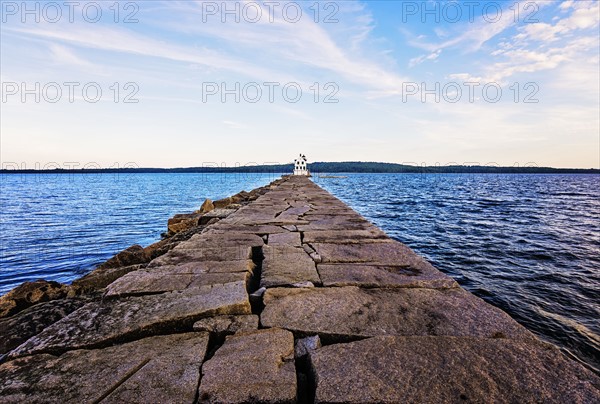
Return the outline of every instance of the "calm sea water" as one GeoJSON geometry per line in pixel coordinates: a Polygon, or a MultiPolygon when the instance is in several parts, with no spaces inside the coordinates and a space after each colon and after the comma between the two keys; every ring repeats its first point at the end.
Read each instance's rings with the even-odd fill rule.
{"type": "MultiPolygon", "coordinates": [[[[346,178],[313,178],[316,182],[350,205],[393,237],[409,245],[476,295],[501,308],[542,338],[552,342],[597,371],[600,367],[600,176],[590,175],[348,174],[346,178]]],[[[0,295],[24,281],[42,278],[64,282],[72,281],[121,250],[133,244],[147,245],[159,239],[171,215],[197,209],[205,198],[217,199],[266,184],[279,176],[271,174],[136,174],[64,175],[0,175],[0,295]]]]}

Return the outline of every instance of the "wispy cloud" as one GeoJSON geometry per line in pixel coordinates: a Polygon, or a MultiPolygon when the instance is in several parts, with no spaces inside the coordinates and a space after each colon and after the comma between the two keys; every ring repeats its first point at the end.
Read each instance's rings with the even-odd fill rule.
{"type": "Polygon", "coordinates": [[[255,65],[250,65],[243,61],[208,48],[194,48],[156,40],[145,35],[135,33],[125,29],[117,27],[95,26],[93,30],[83,26],[67,26],[63,24],[39,24],[33,27],[15,28],[7,27],[6,31],[44,38],[50,41],[58,41],[80,47],[170,60],[176,62],[189,63],[227,71],[231,71],[244,77],[249,77],[259,79],[266,79],[277,75],[272,71],[255,65]]]}
{"type": "Polygon", "coordinates": [[[538,10],[548,6],[552,3],[546,1],[526,2],[512,2],[511,6],[506,8],[497,18],[492,18],[483,12],[472,22],[460,22],[451,24],[448,29],[440,30],[436,30],[437,38],[431,39],[423,35],[415,36],[410,33],[410,31],[403,30],[407,37],[407,41],[411,46],[433,52],[450,48],[465,53],[471,53],[480,50],[482,46],[519,23],[519,18],[514,15],[526,16],[530,14],[527,8],[534,3],[538,10]]]}
{"type": "MultiPolygon", "coordinates": [[[[351,83],[362,86],[369,90],[380,90],[400,87],[405,78],[386,68],[376,61],[364,57],[359,48],[372,30],[372,17],[359,2],[350,1],[339,3],[341,16],[336,24],[318,24],[307,10],[306,17],[293,24],[278,15],[273,15],[271,20],[264,18],[255,23],[243,21],[235,24],[223,24],[219,19],[208,19],[206,23],[198,24],[202,17],[202,3],[178,4],[185,12],[181,20],[176,23],[165,23],[175,30],[191,34],[199,34],[222,41],[222,45],[230,46],[238,49],[242,46],[245,52],[251,52],[252,56],[266,55],[281,65],[283,61],[293,62],[296,72],[312,67],[332,74],[332,77],[341,77],[351,83]],[[335,36],[344,38],[351,45],[342,47],[336,40],[335,36]]],[[[268,15],[269,8],[262,4],[262,13],[268,15]]]]}
{"type": "Polygon", "coordinates": [[[418,65],[428,60],[433,61],[435,61],[440,55],[442,51],[443,50],[439,49],[438,50],[427,55],[422,55],[418,57],[410,59],[409,63],[409,67],[413,67],[418,65]]]}
{"type": "Polygon", "coordinates": [[[72,65],[85,68],[89,68],[95,65],[77,55],[70,49],[68,47],[53,43],[49,45],[49,49],[51,54],[52,59],[56,64],[72,65]]]}
{"type": "MultiPolygon", "coordinates": [[[[223,24],[218,18],[202,23],[202,2],[178,3],[171,10],[174,15],[166,21],[156,21],[157,26],[165,32],[179,33],[182,42],[172,43],[163,39],[159,40],[121,27],[96,25],[93,30],[80,25],[52,24],[40,24],[24,27],[6,27],[9,32],[42,38],[60,45],[53,45],[55,56],[84,65],[65,45],[156,58],[202,66],[218,72],[229,72],[239,77],[265,82],[270,81],[285,82],[302,81],[309,86],[319,77],[340,78],[351,84],[370,90],[383,91],[399,88],[406,79],[377,61],[365,56],[360,46],[368,37],[372,29],[372,18],[361,3],[351,1],[340,3],[340,21],[334,24],[317,24],[310,15],[295,23],[284,20],[280,15],[262,19],[256,23],[243,21],[233,24],[223,24]],[[182,45],[190,38],[205,38],[204,45],[182,45]],[[266,61],[273,61],[271,67],[266,61]]],[[[268,15],[269,8],[260,3],[252,2],[261,6],[264,14],[268,15]]]]}
{"type": "Polygon", "coordinates": [[[227,127],[231,129],[246,129],[247,127],[247,126],[241,123],[227,120],[222,121],[222,123],[227,127]]]}
{"type": "Polygon", "coordinates": [[[519,29],[520,33],[515,38],[516,41],[524,42],[541,41],[546,43],[557,41],[574,31],[594,28],[598,27],[600,19],[600,4],[596,1],[582,1],[578,2],[564,2],[559,7],[564,11],[573,11],[567,18],[557,18],[555,24],[541,22],[525,25],[519,29]]]}
{"type": "Polygon", "coordinates": [[[554,18],[553,22],[541,22],[524,24],[516,28],[516,33],[500,42],[496,45],[496,49],[489,54],[493,57],[483,65],[478,72],[462,73],[471,78],[478,77],[488,81],[503,82],[514,75],[555,69],[566,63],[588,64],[591,56],[597,53],[600,42],[596,29],[599,23],[600,15],[599,2],[580,1],[582,2],[564,2],[558,6],[565,15],[554,18]],[[577,31],[581,31],[580,35],[572,35],[577,31]]]}

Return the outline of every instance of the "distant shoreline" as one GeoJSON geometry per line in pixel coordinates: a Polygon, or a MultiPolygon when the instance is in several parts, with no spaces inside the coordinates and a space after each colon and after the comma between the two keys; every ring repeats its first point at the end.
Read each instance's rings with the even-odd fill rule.
{"type": "MultiPolygon", "coordinates": [[[[358,162],[343,162],[339,163],[321,162],[316,162],[308,165],[309,170],[314,174],[324,173],[393,173],[397,174],[406,173],[429,174],[600,174],[600,169],[568,168],[534,167],[467,166],[463,165],[441,166],[419,166],[388,163],[358,162]]],[[[293,169],[293,163],[283,165],[263,165],[232,167],[199,167],[177,168],[114,168],[76,169],[60,168],[48,170],[24,169],[7,169],[0,170],[0,174],[86,174],[117,173],[125,174],[142,173],[259,173],[274,174],[291,173],[293,169]]]]}

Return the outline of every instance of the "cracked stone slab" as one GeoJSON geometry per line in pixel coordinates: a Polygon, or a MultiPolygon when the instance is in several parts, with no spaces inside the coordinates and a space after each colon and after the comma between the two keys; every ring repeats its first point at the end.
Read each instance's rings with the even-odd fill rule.
{"type": "Polygon", "coordinates": [[[108,286],[106,290],[105,297],[110,297],[161,293],[205,286],[223,284],[234,282],[242,281],[248,284],[251,274],[248,272],[233,272],[229,273],[225,272],[207,273],[188,273],[178,274],[152,270],[138,270],[127,275],[119,279],[108,286]]]}
{"type": "Polygon", "coordinates": [[[70,298],[68,299],[54,300],[47,302],[39,303],[20,312],[10,317],[0,319],[0,354],[4,354],[17,347],[31,337],[38,334],[45,328],[58,321],[87,303],[85,299],[70,298]]]}
{"type": "Polygon", "coordinates": [[[290,216],[301,216],[310,211],[311,207],[307,205],[301,205],[303,206],[299,206],[291,207],[282,212],[282,217],[283,215],[290,216]]]}
{"type": "Polygon", "coordinates": [[[302,289],[282,288],[268,288],[264,295],[265,308],[261,314],[261,324],[266,327],[279,327],[293,331],[299,335],[312,335],[317,334],[326,341],[342,341],[382,335],[402,335],[406,336],[427,335],[498,337],[534,339],[532,334],[501,310],[486,303],[480,299],[460,288],[448,289],[407,288],[385,289],[364,289],[356,287],[336,287],[334,288],[306,288],[302,289]]]}
{"type": "Polygon", "coordinates": [[[205,331],[219,334],[223,333],[232,334],[241,331],[250,331],[258,329],[259,319],[257,315],[233,315],[231,316],[218,316],[205,318],[198,321],[193,325],[194,331],[205,331]]]}
{"type": "Polygon", "coordinates": [[[236,212],[237,209],[216,208],[208,212],[203,215],[203,218],[216,218],[223,219],[236,212]]]}
{"type": "Polygon", "coordinates": [[[200,248],[186,242],[180,244],[165,254],[151,261],[149,265],[151,267],[169,265],[177,265],[190,262],[213,261],[230,261],[251,259],[252,248],[247,246],[227,247],[220,248],[216,247],[200,248]]]}
{"type": "Polygon", "coordinates": [[[312,223],[319,224],[347,223],[369,223],[366,219],[356,212],[352,211],[353,212],[346,215],[326,214],[321,214],[311,213],[304,215],[304,218],[312,223]]]}
{"type": "Polygon", "coordinates": [[[307,206],[311,209],[311,206],[308,201],[308,200],[305,195],[296,194],[298,195],[294,195],[293,199],[291,199],[287,200],[287,203],[291,206],[295,208],[298,207],[302,207],[307,206]]]}
{"type": "Polygon", "coordinates": [[[288,206],[287,203],[276,201],[261,203],[261,201],[256,201],[256,202],[240,209],[237,216],[250,216],[254,215],[261,216],[269,216],[273,218],[278,214],[282,212],[289,207],[288,206]]]}
{"type": "Polygon", "coordinates": [[[389,242],[374,243],[350,244],[313,243],[312,246],[322,258],[322,263],[362,263],[378,265],[395,266],[399,266],[426,272],[436,271],[434,267],[411,249],[402,243],[390,240],[389,242]]]}
{"type": "Polygon", "coordinates": [[[364,221],[353,221],[349,222],[338,219],[339,220],[321,221],[312,221],[307,224],[300,224],[296,226],[300,232],[321,231],[326,230],[340,230],[344,231],[351,230],[373,230],[378,228],[371,223],[364,221]]]}
{"type": "Polygon", "coordinates": [[[269,235],[268,242],[268,246],[284,246],[301,247],[302,244],[300,234],[299,232],[290,232],[288,233],[281,233],[273,234],[269,235]]]}
{"type": "Polygon", "coordinates": [[[199,403],[233,403],[250,402],[273,403],[295,403],[297,386],[294,359],[294,336],[288,331],[277,329],[267,329],[252,332],[240,333],[227,337],[224,344],[219,348],[211,359],[205,362],[202,368],[202,377],[199,392],[199,403]]]}
{"type": "Polygon", "coordinates": [[[263,248],[264,259],[262,265],[262,270],[260,287],[268,287],[288,285],[308,281],[314,284],[320,284],[320,279],[316,270],[315,261],[301,248],[297,248],[285,246],[272,246],[268,245],[263,248]]]}
{"type": "Polygon", "coordinates": [[[304,243],[325,243],[344,244],[361,243],[380,242],[391,241],[391,239],[382,231],[376,228],[365,230],[332,230],[308,231],[304,233],[304,243]]]}
{"type": "Polygon", "coordinates": [[[3,403],[96,402],[192,402],[195,397],[200,374],[199,370],[208,345],[208,333],[187,333],[165,336],[152,337],[120,345],[99,349],[69,351],[58,357],[47,354],[41,354],[16,359],[0,365],[0,399],[3,403]]]}
{"type": "Polygon", "coordinates": [[[215,273],[224,273],[247,272],[253,273],[255,266],[252,260],[237,260],[233,261],[194,261],[175,265],[149,266],[145,269],[149,271],[155,271],[156,273],[169,274],[192,274],[215,273]]]}
{"type": "Polygon", "coordinates": [[[289,231],[279,226],[269,225],[254,225],[232,224],[225,224],[221,222],[210,226],[206,234],[225,233],[225,232],[240,233],[253,234],[260,235],[278,233],[286,232],[289,231]]]}
{"type": "Polygon", "coordinates": [[[347,263],[349,264],[318,264],[317,269],[321,280],[324,286],[355,286],[372,288],[409,287],[434,288],[454,288],[459,286],[455,280],[439,271],[429,265],[421,265],[416,269],[399,266],[370,265],[347,263]]]}
{"type": "Polygon", "coordinates": [[[307,213],[305,216],[309,221],[312,216],[334,215],[338,215],[343,216],[343,215],[356,216],[358,213],[345,205],[342,204],[335,207],[329,205],[313,207],[312,211],[307,213]]]}
{"type": "Polygon", "coordinates": [[[18,347],[9,354],[12,357],[42,353],[50,353],[101,346],[146,335],[150,335],[166,331],[172,332],[190,330],[194,322],[204,317],[229,314],[251,314],[245,282],[236,282],[221,285],[207,286],[160,294],[135,297],[129,297],[92,302],[75,311],[66,317],[50,326],[18,347]]]}
{"type": "Polygon", "coordinates": [[[556,348],[506,339],[460,338],[450,337],[388,337],[372,338],[351,343],[326,346],[309,353],[312,369],[318,382],[316,389],[316,402],[325,403],[450,403],[454,402],[551,403],[587,403],[600,402],[600,379],[581,365],[567,358],[556,348]]]}
{"type": "Polygon", "coordinates": [[[195,248],[213,248],[217,247],[221,248],[226,247],[261,247],[264,243],[262,238],[254,234],[248,233],[226,232],[222,233],[209,231],[192,236],[189,240],[185,242],[186,247],[195,248]]]}
{"type": "Polygon", "coordinates": [[[245,224],[264,225],[269,225],[284,226],[294,225],[298,226],[303,225],[308,225],[309,223],[307,220],[300,219],[296,216],[284,216],[282,215],[278,217],[273,219],[260,219],[244,220],[240,222],[245,224]]]}
{"type": "Polygon", "coordinates": [[[275,220],[275,216],[280,213],[279,209],[268,206],[262,208],[250,205],[248,207],[240,209],[237,214],[230,217],[224,220],[226,224],[237,225],[243,224],[247,225],[264,224],[262,223],[275,220]]]}

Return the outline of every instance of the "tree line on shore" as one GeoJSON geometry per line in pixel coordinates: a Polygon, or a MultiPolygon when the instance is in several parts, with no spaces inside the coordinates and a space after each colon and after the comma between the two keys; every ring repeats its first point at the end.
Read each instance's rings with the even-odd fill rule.
{"type": "MultiPolygon", "coordinates": [[[[431,166],[374,162],[315,162],[307,165],[312,174],[325,173],[437,173],[441,174],[448,173],[481,173],[538,174],[583,173],[600,174],[600,169],[566,168],[539,167],[534,165],[520,166],[476,165],[437,165],[431,166]]],[[[250,165],[231,167],[218,167],[214,166],[204,167],[170,168],[110,168],[78,169],[60,168],[49,170],[19,169],[0,170],[0,174],[7,174],[18,173],[22,174],[31,173],[170,173],[275,173],[287,174],[293,172],[293,163],[287,164],[261,165],[250,165]]]]}

